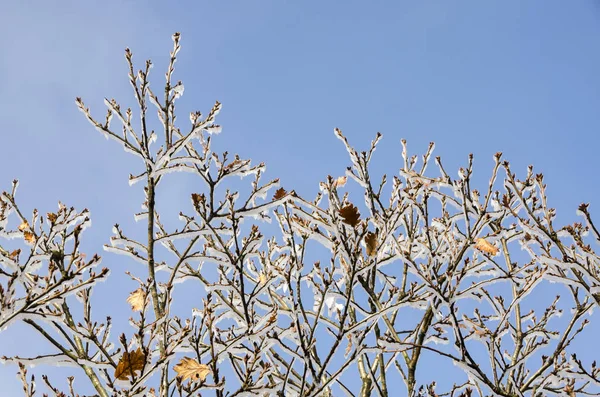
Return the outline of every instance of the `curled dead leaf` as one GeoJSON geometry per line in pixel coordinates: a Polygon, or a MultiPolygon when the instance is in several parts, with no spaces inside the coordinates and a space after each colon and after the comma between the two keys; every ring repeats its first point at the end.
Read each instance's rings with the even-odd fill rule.
{"type": "Polygon", "coordinates": [[[20,231],[24,231],[30,228],[27,221],[23,221],[18,227],[19,232],[20,231]]]}
{"type": "Polygon", "coordinates": [[[368,256],[372,256],[376,254],[377,244],[377,233],[370,232],[369,231],[365,237],[365,239],[366,251],[368,256]]]}
{"type": "Polygon", "coordinates": [[[28,231],[24,231],[23,233],[25,241],[29,243],[34,243],[35,241],[35,236],[32,232],[28,231]]]}
{"type": "Polygon", "coordinates": [[[21,249],[17,249],[13,251],[9,254],[9,257],[13,260],[17,259],[21,252],[21,249]]]}
{"type": "Polygon", "coordinates": [[[360,214],[358,210],[354,205],[350,203],[339,210],[339,213],[342,218],[343,222],[352,226],[356,227],[360,221],[360,214]]]}
{"type": "Polygon", "coordinates": [[[205,198],[204,194],[192,193],[191,197],[194,206],[197,207],[204,203],[205,202],[205,198]]]}
{"type": "Polygon", "coordinates": [[[145,291],[141,288],[137,289],[131,293],[127,299],[127,301],[131,306],[133,311],[142,311],[144,308],[144,306],[146,295],[145,291]]]}
{"type": "Polygon", "coordinates": [[[47,218],[51,223],[55,223],[58,217],[57,214],[50,212],[48,213],[47,214],[47,218]]]}
{"type": "Polygon", "coordinates": [[[481,251],[489,254],[493,256],[497,254],[499,249],[484,239],[482,238],[477,238],[476,241],[475,248],[480,250],[481,251]]]}
{"type": "Polygon", "coordinates": [[[145,364],[145,356],[140,347],[136,351],[132,352],[124,352],[119,361],[114,374],[115,378],[122,380],[128,380],[130,375],[131,377],[135,371],[141,371],[145,364]]]}
{"type": "Polygon", "coordinates": [[[184,380],[189,379],[195,381],[204,381],[206,377],[211,371],[208,365],[198,363],[197,361],[193,359],[188,357],[184,357],[178,364],[174,366],[174,370],[177,372],[177,376],[184,380]]]}
{"type": "Polygon", "coordinates": [[[273,197],[273,200],[278,200],[283,198],[288,194],[286,190],[284,188],[280,188],[278,189],[277,189],[273,197]]]}

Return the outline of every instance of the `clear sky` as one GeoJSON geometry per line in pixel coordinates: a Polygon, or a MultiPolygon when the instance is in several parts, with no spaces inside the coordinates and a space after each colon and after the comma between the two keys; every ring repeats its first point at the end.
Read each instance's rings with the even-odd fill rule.
{"type": "MultiPolygon", "coordinates": [[[[432,140],[453,176],[471,151],[475,156],[476,177],[481,191],[492,167],[492,154],[501,150],[517,172],[523,176],[529,163],[545,174],[551,206],[558,208],[558,223],[572,223],[578,203],[591,202],[590,210],[600,219],[599,177],[596,165],[600,128],[600,2],[592,0],[466,1],[267,1],[58,1],[4,1],[0,10],[0,145],[1,149],[0,189],[9,189],[12,178],[20,179],[19,201],[28,210],[54,211],[58,199],[72,206],[91,209],[93,226],[86,234],[86,249],[104,255],[104,264],[112,269],[117,288],[97,292],[97,297],[108,303],[97,313],[118,316],[117,307],[123,307],[123,316],[130,316],[124,301],[133,284],[121,275],[131,264],[124,258],[101,252],[114,222],[134,230],[132,214],[139,211],[140,189],[127,187],[127,176],[138,168],[135,159],[96,133],[77,110],[73,99],[80,95],[98,118],[104,116],[103,97],[113,97],[125,104],[132,103],[123,50],[129,45],[139,65],[147,58],[153,59],[155,81],[162,85],[172,33],[182,32],[182,48],[176,68],[175,80],[184,80],[186,91],[180,102],[180,121],[185,124],[190,110],[207,111],[216,99],[224,105],[218,121],[224,128],[216,147],[267,163],[269,177],[280,177],[284,186],[312,198],[326,174],[340,175],[349,163],[344,149],[332,132],[338,126],[357,148],[366,149],[377,130],[384,136],[373,164],[378,172],[392,174],[400,167],[400,138],[406,138],[412,153],[422,153],[432,140]]],[[[16,353],[15,340],[27,345],[23,355],[49,349],[28,339],[32,334],[20,327],[0,335],[0,355],[16,353]]],[[[3,396],[21,395],[15,367],[0,367],[3,396]]],[[[174,206],[190,201],[175,189],[164,196],[174,206]]]]}

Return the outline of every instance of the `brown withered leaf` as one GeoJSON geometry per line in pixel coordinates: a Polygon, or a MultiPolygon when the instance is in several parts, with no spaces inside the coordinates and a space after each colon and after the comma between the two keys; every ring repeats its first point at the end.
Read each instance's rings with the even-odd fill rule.
{"type": "Polygon", "coordinates": [[[357,208],[353,204],[349,204],[339,209],[339,213],[342,218],[343,222],[348,224],[354,227],[360,222],[360,214],[357,208]]]}
{"type": "Polygon", "coordinates": [[[27,221],[23,221],[18,227],[19,232],[20,231],[24,231],[30,228],[27,221]]]}
{"type": "Polygon", "coordinates": [[[365,238],[366,251],[368,256],[372,256],[376,254],[377,244],[377,237],[378,237],[376,233],[368,232],[365,238]]]}
{"type": "Polygon", "coordinates": [[[482,238],[477,238],[476,241],[475,248],[479,249],[479,250],[489,254],[493,256],[497,254],[499,249],[484,239],[482,238]]]}
{"type": "Polygon", "coordinates": [[[273,200],[278,200],[283,198],[288,194],[286,190],[284,188],[280,188],[278,189],[277,189],[273,197],[273,200]]]}
{"type": "Polygon", "coordinates": [[[189,379],[195,381],[204,381],[211,371],[208,365],[198,363],[197,361],[193,359],[188,357],[184,357],[174,368],[178,375],[176,375],[184,380],[189,379]]]}
{"type": "Polygon", "coordinates": [[[191,197],[193,202],[194,206],[198,207],[199,205],[205,201],[205,197],[204,194],[192,193],[191,197]]]}
{"type": "Polygon", "coordinates": [[[29,243],[34,243],[35,241],[35,236],[32,232],[28,231],[25,231],[23,232],[25,241],[29,243]]]}
{"type": "Polygon", "coordinates": [[[136,371],[140,371],[143,369],[145,362],[145,356],[140,347],[136,351],[132,352],[125,352],[119,361],[114,374],[115,378],[122,380],[128,380],[131,375],[136,371]]]}
{"type": "Polygon", "coordinates": [[[57,214],[50,212],[48,213],[47,214],[47,218],[51,223],[55,223],[58,217],[57,214]]]}
{"type": "Polygon", "coordinates": [[[337,187],[335,188],[342,187],[346,184],[347,180],[347,177],[345,176],[341,176],[337,178],[336,179],[334,182],[334,186],[337,187]]]}
{"type": "Polygon", "coordinates": [[[146,296],[145,291],[141,288],[137,289],[131,293],[127,299],[127,301],[131,306],[134,311],[143,311],[146,296]]]}
{"type": "Polygon", "coordinates": [[[17,249],[13,251],[9,254],[9,257],[14,260],[18,258],[21,252],[21,249],[17,249]]]}

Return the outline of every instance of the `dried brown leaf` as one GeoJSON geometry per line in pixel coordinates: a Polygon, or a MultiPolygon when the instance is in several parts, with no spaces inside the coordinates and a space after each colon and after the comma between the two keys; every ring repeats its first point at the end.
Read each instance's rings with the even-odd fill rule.
{"type": "Polygon", "coordinates": [[[376,254],[377,244],[377,237],[378,237],[376,233],[368,232],[365,238],[366,251],[368,256],[372,256],[376,254]]]}
{"type": "Polygon", "coordinates": [[[204,203],[205,199],[205,198],[204,194],[192,193],[191,197],[193,202],[194,206],[198,207],[200,204],[204,203]]]}
{"type": "Polygon", "coordinates": [[[23,232],[25,241],[29,243],[34,243],[35,241],[35,236],[32,232],[28,231],[25,231],[23,232]]]}
{"type": "Polygon", "coordinates": [[[143,369],[145,362],[145,356],[140,347],[136,351],[132,352],[125,352],[119,361],[114,374],[115,378],[122,380],[128,380],[131,375],[136,371],[140,371],[143,369]]]}
{"type": "Polygon", "coordinates": [[[288,194],[286,190],[284,188],[280,188],[278,189],[277,189],[273,197],[273,200],[278,200],[283,198],[288,194]]]}
{"type": "Polygon", "coordinates": [[[342,218],[343,222],[348,224],[354,227],[360,222],[360,214],[357,208],[352,204],[348,204],[340,209],[339,213],[342,218]]]}
{"type": "Polygon", "coordinates": [[[479,237],[476,241],[475,248],[479,249],[481,251],[489,254],[493,256],[497,254],[499,249],[484,239],[479,237]]]}
{"type": "Polygon", "coordinates": [[[47,214],[47,218],[51,223],[55,223],[58,217],[57,214],[50,212],[48,213],[47,214]]]}
{"type": "Polygon", "coordinates": [[[145,291],[141,288],[138,288],[130,294],[128,298],[127,297],[127,302],[132,306],[132,310],[137,311],[142,311],[144,308],[144,306],[146,295],[145,291]]]}
{"type": "Polygon", "coordinates": [[[18,227],[19,232],[20,231],[24,231],[30,228],[27,221],[23,221],[18,227]]]}
{"type": "Polygon", "coordinates": [[[208,365],[198,363],[197,361],[193,359],[188,357],[184,357],[178,364],[174,366],[174,370],[177,372],[177,376],[182,378],[182,380],[189,379],[195,381],[204,381],[206,377],[211,371],[208,365]]]}
{"type": "Polygon", "coordinates": [[[9,256],[10,258],[14,260],[20,255],[21,251],[21,249],[17,249],[13,251],[9,254],[9,256]]]}

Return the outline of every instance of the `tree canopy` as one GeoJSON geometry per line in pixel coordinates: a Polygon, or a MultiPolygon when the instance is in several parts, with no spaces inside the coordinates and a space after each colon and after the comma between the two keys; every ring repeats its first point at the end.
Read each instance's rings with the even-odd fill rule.
{"type": "MultiPolygon", "coordinates": [[[[455,179],[448,174],[431,144],[423,156],[411,155],[403,139],[400,167],[392,175],[372,176],[369,165],[382,136],[378,132],[367,151],[357,152],[338,128],[334,132],[348,152],[349,164],[345,175],[331,176],[320,183],[317,198],[305,198],[275,179],[265,181],[265,165],[212,150],[222,128],[216,120],[222,106],[218,101],[206,115],[192,111],[188,128],[176,123],[175,103],[185,93],[183,84],[172,79],[180,44],[180,34],[175,33],[163,91],[152,91],[149,80],[151,61],[136,71],[131,50],[125,50],[130,82],[138,109],[122,108],[115,99],[106,99],[106,117],[97,119],[79,97],[75,103],[94,128],[140,160],[141,168],[129,176],[130,184],[145,184],[142,211],[133,216],[144,226],[145,239],[136,239],[116,224],[105,250],[141,264],[126,273],[139,285],[122,305],[131,305],[131,328],[115,339],[111,334],[112,320],[94,317],[92,291],[101,280],[110,283],[108,268],[99,268],[101,257],[80,252],[80,242],[91,223],[88,209],[79,210],[60,203],[56,212],[25,214],[18,205],[17,182],[0,196],[0,237],[17,240],[22,248],[0,250],[0,330],[20,321],[34,329],[56,352],[32,357],[2,357],[4,363],[18,362],[26,396],[35,395],[35,378],[27,376],[27,367],[38,364],[65,365],[79,368],[78,377],[87,377],[98,396],[142,396],[205,395],[228,396],[396,396],[521,396],[599,394],[600,372],[595,363],[582,362],[572,348],[573,341],[584,332],[600,299],[599,258],[589,243],[600,239],[586,203],[577,208],[582,221],[564,226],[555,225],[556,210],[550,207],[542,174],[530,167],[520,180],[500,152],[493,155],[489,184],[479,189],[472,185],[473,155],[455,179]],[[162,181],[174,172],[189,172],[198,178],[187,207],[168,214],[158,213],[157,202],[162,181]],[[184,299],[195,307],[182,318],[175,314],[176,292],[182,283],[195,285],[197,293],[184,299]],[[456,371],[455,384],[443,384],[438,379],[444,371],[456,371]],[[161,216],[178,218],[179,228],[170,228],[161,216]],[[160,128],[153,130],[153,114],[157,114],[160,128]],[[545,287],[551,282],[560,296],[545,287]]],[[[76,395],[73,377],[69,378],[70,391],[59,391],[46,376],[43,383],[57,396],[76,395]]]]}

